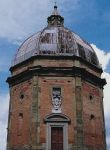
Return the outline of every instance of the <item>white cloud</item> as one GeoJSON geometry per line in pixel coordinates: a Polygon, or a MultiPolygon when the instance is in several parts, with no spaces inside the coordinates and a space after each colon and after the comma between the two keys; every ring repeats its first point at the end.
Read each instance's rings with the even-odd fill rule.
{"type": "MultiPolygon", "coordinates": [[[[108,136],[107,136],[106,140],[107,146],[107,150],[110,150],[110,135],[108,136]]],[[[110,128],[108,129],[109,131],[110,129],[110,128]]]]}
{"type": "Polygon", "coordinates": [[[110,135],[108,138],[107,136],[107,142],[109,146],[110,144],[110,135]]]}
{"type": "Polygon", "coordinates": [[[108,150],[109,150],[110,146],[110,116],[108,116],[110,115],[106,116],[106,139],[108,147],[108,150]]]}
{"type": "MultiPolygon", "coordinates": [[[[110,101],[108,97],[110,96],[110,73],[108,73],[104,71],[102,75],[102,78],[105,78],[107,83],[105,87],[104,88],[104,107],[105,115],[108,116],[109,115],[110,117],[110,101]]],[[[106,52],[98,48],[97,47],[97,46],[93,44],[91,44],[91,45],[95,51],[98,57],[100,64],[101,64],[103,69],[105,70],[109,68],[110,70],[110,53],[108,52],[109,53],[104,53],[106,52]]]]}
{"type": "MultiPolygon", "coordinates": [[[[35,32],[37,32],[47,25],[47,17],[51,14],[53,10],[54,0],[25,0],[0,0],[0,37],[10,39],[8,40],[12,40],[18,43],[22,40],[27,37],[31,34],[35,32]]],[[[64,0],[59,0],[58,3],[58,4],[62,4],[64,6],[62,3],[66,1],[64,0]]],[[[74,2],[75,4],[77,3],[75,2],[74,2]]],[[[78,0],[74,0],[76,1],[78,0]]]]}
{"type": "MultiPolygon", "coordinates": [[[[10,40],[14,40],[18,42],[29,36],[29,35],[42,29],[42,27],[45,27],[47,23],[46,21],[47,17],[51,14],[53,8],[54,2],[54,0],[10,0],[0,0],[0,37],[4,38],[8,38],[10,40]]],[[[92,11],[95,5],[94,2],[90,1],[89,7],[85,0],[85,2],[80,0],[73,0],[75,1],[70,0],[66,1],[68,0],[59,0],[58,2],[59,10],[61,10],[61,12],[65,14],[66,22],[68,22],[80,20],[78,16],[83,17],[82,19],[84,19],[85,16],[91,13],[92,16],[92,11]],[[69,19],[72,14],[72,17],[74,12],[74,19],[69,19]],[[85,12],[82,13],[85,15],[81,15],[81,10],[85,12]],[[84,7],[86,9],[81,9],[84,7]],[[84,11],[86,10],[87,12],[84,11]],[[88,10],[89,8],[89,12],[88,10]]]]}
{"type": "Polygon", "coordinates": [[[110,98],[109,100],[110,96],[110,74],[105,72],[102,74],[102,78],[105,78],[107,83],[107,84],[104,88],[104,103],[105,113],[106,117],[108,114],[110,117],[110,98]]]}
{"type": "Polygon", "coordinates": [[[49,13],[49,8],[48,3],[49,5],[49,0],[37,0],[37,3],[36,0],[4,0],[0,0],[0,37],[8,38],[11,39],[15,39],[20,40],[26,36],[34,30],[38,30],[45,24],[46,24],[46,19],[49,13]],[[44,22],[45,20],[45,23],[44,22]]]}
{"type": "Polygon", "coordinates": [[[7,130],[6,127],[7,129],[7,124],[5,124],[0,121],[0,147],[2,150],[6,150],[6,140],[7,130]]]}
{"type": "MultiPolygon", "coordinates": [[[[110,120],[110,98],[109,100],[110,96],[110,74],[104,71],[102,75],[102,78],[105,78],[107,83],[107,84],[104,88],[104,100],[103,98],[104,102],[104,111],[105,115],[106,127],[107,135],[106,140],[108,148],[110,145],[110,124],[108,120],[110,120]]],[[[100,64],[102,64],[102,68],[105,70],[108,69],[108,68],[110,64],[110,53],[106,53],[102,50],[98,48],[97,47],[96,45],[92,44],[91,45],[95,51],[99,59],[100,64]]]]}
{"type": "Polygon", "coordinates": [[[108,66],[110,61],[110,52],[108,53],[105,52],[105,51],[98,48],[97,47],[96,45],[92,44],[91,45],[95,51],[99,59],[99,61],[102,66],[102,67],[104,70],[107,69],[108,66]]]}
{"type": "Polygon", "coordinates": [[[1,95],[0,98],[0,149],[2,150],[6,150],[6,144],[7,130],[7,125],[8,115],[9,101],[9,95],[7,94],[5,95],[1,95]]]}
{"type": "MultiPolygon", "coordinates": [[[[105,115],[109,115],[108,114],[110,115],[109,111],[110,107],[108,106],[110,106],[110,102],[109,98],[110,92],[109,93],[110,89],[110,74],[104,71],[102,75],[102,78],[105,78],[107,82],[107,84],[104,88],[104,105],[105,115]]],[[[108,68],[110,64],[109,65],[110,61],[110,53],[104,53],[106,52],[98,48],[97,47],[97,46],[93,44],[91,44],[91,45],[95,51],[98,57],[100,64],[102,64],[102,68],[105,70],[108,69],[108,68]]]]}

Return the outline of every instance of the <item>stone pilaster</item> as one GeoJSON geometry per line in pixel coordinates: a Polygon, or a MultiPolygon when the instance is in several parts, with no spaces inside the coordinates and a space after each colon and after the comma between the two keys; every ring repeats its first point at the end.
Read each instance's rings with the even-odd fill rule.
{"type": "Polygon", "coordinates": [[[40,139],[39,135],[39,131],[40,127],[38,126],[40,126],[39,111],[39,89],[38,80],[38,76],[34,76],[33,78],[33,82],[32,85],[33,83],[32,96],[33,94],[32,98],[33,96],[32,102],[31,117],[33,117],[29,119],[32,120],[30,127],[30,143],[32,147],[33,150],[37,150],[38,149],[37,147],[39,144],[39,137],[40,139]]]}
{"type": "Polygon", "coordinates": [[[11,106],[12,104],[11,99],[12,95],[11,97],[12,93],[12,87],[10,87],[10,97],[9,104],[9,108],[8,121],[7,134],[7,150],[11,150],[10,145],[11,147],[10,143],[11,139],[10,133],[11,135],[11,113],[12,115],[11,110],[11,106]]]}
{"type": "Polygon", "coordinates": [[[83,119],[82,114],[83,116],[82,112],[83,108],[82,103],[82,95],[81,97],[82,93],[81,86],[82,86],[81,82],[81,78],[80,77],[76,77],[76,85],[75,89],[76,101],[76,127],[75,131],[76,129],[75,142],[75,146],[74,150],[83,150],[84,149],[83,146],[83,119]]]}
{"type": "Polygon", "coordinates": [[[103,119],[102,117],[103,121],[103,131],[102,135],[103,133],[103,137],[104,145],[103,143],[104,147],[103,149],[106,150],[107,149],[106,142],[106,134],[105,123],[104,110],[103,97],[103,89],[100,89],[101,97],[100,95],[101,99],[100,101],[101,101],[102,115],[103,119]]]}

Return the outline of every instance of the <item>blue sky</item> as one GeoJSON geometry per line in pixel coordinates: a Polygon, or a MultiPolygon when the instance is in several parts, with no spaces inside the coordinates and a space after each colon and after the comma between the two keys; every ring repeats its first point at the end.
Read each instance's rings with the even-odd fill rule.
{"type": "MultiPolygon", "coordinates": [[[[9,68],[11,66],[11,62],[20,44],[28,37],[34,33],[40,30],[47,25],[46,19],[51,13],[53,9],[54,0],[25,0],[3,0],[5,1],[0,0],[0,57],[0,108],[2,113],[0,113],[0,149],[5,150],[6,140],[7,117],[8,111],[9,94],[8,93],[8,86],[5,81],[8,76],[10,75],[9,68]]],[[[69,28],[73,31],[77,33],[82,37],[88,41],[92,46],[96,52],[99,58],[100,63],[101,63],[104,70],[102,77],[106,78],[108,83],[104,90],[104,104],[106,121],[107,139],[108,150],[110,150],[110,114],[109,110],[110,106],[110,102],[109,98],[110,96],[109,92],[110,88],[110,0],[90,0],[92,1],[86,0],[58,0],[57,5],[58,3],[58,8],[60,13],[65,19],[65,26],[69,28]]]]}

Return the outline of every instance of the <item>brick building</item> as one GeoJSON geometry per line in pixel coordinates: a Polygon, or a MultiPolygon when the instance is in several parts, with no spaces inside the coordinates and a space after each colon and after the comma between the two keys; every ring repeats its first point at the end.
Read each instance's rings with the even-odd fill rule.
{"type": "Polygon", "coordinates": [[[75,33],[64,27],[64,18],[58,13],[57,6],[54,6],[54,10],[51,16],[47,18],[48,23],[47,27],[41,31],[28,38],[20,47],[17,52],[10,69],[12,75],[6,80],[9,84],[10,90],[10,99],[9,114],[8,127],[7,146],[7,150],[106,150],[105,132],[105,128],[103,106],[103,87],[106,83],[105,79],[101,79],[102,70],[95,52],[90,45],[90,44],[81,38],[75,33]]]}

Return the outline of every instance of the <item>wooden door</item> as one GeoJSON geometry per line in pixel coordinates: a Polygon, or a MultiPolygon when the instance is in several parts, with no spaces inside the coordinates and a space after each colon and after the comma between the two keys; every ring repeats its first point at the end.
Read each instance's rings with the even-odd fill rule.
{"type": "Polygon", "coordinates": [[[51,130],[51,150],[63,150],[63,128],[61,127],[52,127],[51,130]]]}

